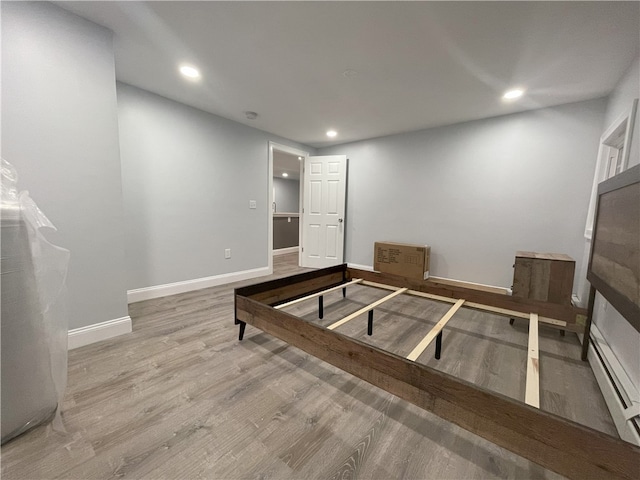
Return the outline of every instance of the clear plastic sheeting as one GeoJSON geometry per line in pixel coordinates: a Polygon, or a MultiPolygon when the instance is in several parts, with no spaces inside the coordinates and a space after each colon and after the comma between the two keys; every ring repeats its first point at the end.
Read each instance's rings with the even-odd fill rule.
{"type": "Polygon", "coordinates": [[[64,299],[65,283],[69,259],[69,251],[50,244],[39,230],[44,227],[56,229],[26,192],[17,191],[18,175],[10,163],[1,159],[0,229],[1,241],[0,286],[1,300],[1,443],[5,442],[46,421],[54,420],[54,429],[63,430],[59,409],[66,388],[68,322],[64,299]]]}

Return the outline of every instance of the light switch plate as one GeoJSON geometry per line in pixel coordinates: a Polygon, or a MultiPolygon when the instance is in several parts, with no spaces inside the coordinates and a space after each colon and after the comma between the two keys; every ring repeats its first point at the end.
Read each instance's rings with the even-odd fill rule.
{"type": "Polygon", "coordinates": [[[252,209],[256,209],[256,200],[250,200],[249,203],[249,208],[252,209]]]}
{"type": "Polygon", "coordinates": [[[230,259],[231,257],[231,250],[232,249],[228,248],[226,249],[225,250],[225,259],[230,259]]]}

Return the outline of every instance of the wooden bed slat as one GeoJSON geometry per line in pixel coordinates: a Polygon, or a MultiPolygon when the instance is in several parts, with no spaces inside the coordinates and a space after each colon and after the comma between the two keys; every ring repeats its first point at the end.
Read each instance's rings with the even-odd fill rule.
{"type": "Polygon", "coordinates": [[[315,298],[334,291],[339,290],[348,286],[357,284],[362,282],[362,279],[355,279],[347,283],[343,284],[309,295],[275,306],[274,308],[279,309],[293,305],[301,302],[307,300],[315,298]]]}
{"type": "MultiPolygon", "coordinates": [[[[471,308],[506,316],[525,319],[530,319],[530,314],[515,311],[471,302],[467,302],[464,306],[471,308]]],[[[555,319],[541,316],[538,316],[539,322],[553,326],[562,327],[567,327],[567,322],[565,321],[555,319]]]]}
{"type": "Polygon", "coordinates": [[[385,302],[407,291],[407,288],[400,288],[391,294],[368,305],[340,320],[326,327],[330,330],[332,330],[365,313],[380,305],[385,302]]]}
{"type": "MultiPolygon", "coordinates": [[[[569,305],[562,305],[482,291],[460,287],[439,285],[425,281],[410,279],[384,273],[374,272],[349,267],[347,271],[348,277],[361,278],[366,281],[377,282],[396,287],[407,287],[411,291],[416,291],[456,299],[464,298],[468,305],[472,303],[516,311],[526,314],[525,319],[531,312],[537,313],[539,317],[543,317],[566,322],[566,326],[562,326],[566,330],[580,332],[584,331],[584,327],[577,322],[579,316],[587,316],[587,310],[569,305]]],[[[561,326],[552,323],[558,328],[561,326]]]]}
{"type": "MultiPolygon", "coordinates": [[[[413,290],[407,290],[406,293],[414,296],[418,296],[429,299],[453,304],[458,300],[452,298],[421,292],[413,290]]],[[[380,283],[364,280],[363,280],[361,285],[369,286],[382,289],[391,290],[395,291],[398,287],[380,283]]]]}
{"type": "Polygon", "coordinates": [[[446,374],[345,336],[270,307],[250,298],[236,295],[236,319],[254,326],[308,353],[447,420],[544,467],[571,478],[614,478],[635,480],[640,466],[640,448],[621,440],[556,416],[446,374]]]}
{"type": "Polygon", "coordinates": [[[540,404],[539,385],[539,360],[538,337],[538,315],[533,312],[530,316],[529,328],[527,366],[526,377],[525,403],[534,407],[539,408],[540,404]]]}
{"type": "MultiPolygon", "coordinates": [[[[492,306],[474,302],[465,302],[465,307],[511,317],[526,319],[530,319],[530,313],[525,313],[508,309],[492,306]]],[[[409,289],[406,293],[410,295],[416,296],[438,301],[454,304],[458,299],[423,292],[409,289]]],[[[551,318],[539,316],[539,321],[552,326],[561,327],[566,327],[568,322],[551,318]]],[[[398,287],[370,281],[364,280],[360,283],[366,286],[370,286],[376,288],[394,290],[398,287]]],[[[582,328],[578,329],[581,333],[582,328]]]]}
{"type": "Polygon", "coordinates": [[[414,361],[420,356],[441,331],[458,310],[466,301],[460,298],[436,324],[423,339],[411,352],[406,358],[409,360],[414,361]]]}

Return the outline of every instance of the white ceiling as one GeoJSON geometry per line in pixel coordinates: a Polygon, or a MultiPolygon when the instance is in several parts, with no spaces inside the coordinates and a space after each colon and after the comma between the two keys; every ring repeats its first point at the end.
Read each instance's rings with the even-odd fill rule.
{"type": "Polygon", "coordinates": [[[298,156],[274,149],[273,152],[273,177],[282,177],[282,173],[287,173],[287,178],[291,180],[299,180],[300,176],[301,162],[298,156]]]}
{"type": "Polygon", "coordinates": [[[640,3],[634,2],[198,2],[55,2],[61,6],[114,31],[117,79],[235,121],[316,147],[490,117],[506,113],[606,96],[638,53],[640,40],[640,3]],[[198,66],[204,77],[198,82],[185,81],[176,70],[182,61],[198,66]],[[512,85],[526,87],[527,95],[518,102],[506,103],[499,97],[512,85]],[[259,116],[254,120],[245,119],[244,111],[256,111],[259,116]],[[334,140],[324,134],[331,127],[339,132],[334,140]],[[348,70],[355,72],[351,77],[343,74],[348,70]]]}

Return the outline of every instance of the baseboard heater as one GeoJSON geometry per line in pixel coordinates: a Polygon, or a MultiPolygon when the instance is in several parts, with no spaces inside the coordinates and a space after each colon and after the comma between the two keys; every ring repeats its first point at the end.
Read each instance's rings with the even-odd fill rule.
{"type": "Polygon", "coordinates": [[[591,328],[590,345],[592,355],[588,355],[589,361],[608,408],[614,421],[618,433],[623,440],[640,446],[640,399],[637,389],[633,384],[606,342],[596,325],[592,324],[591,328]]]}

